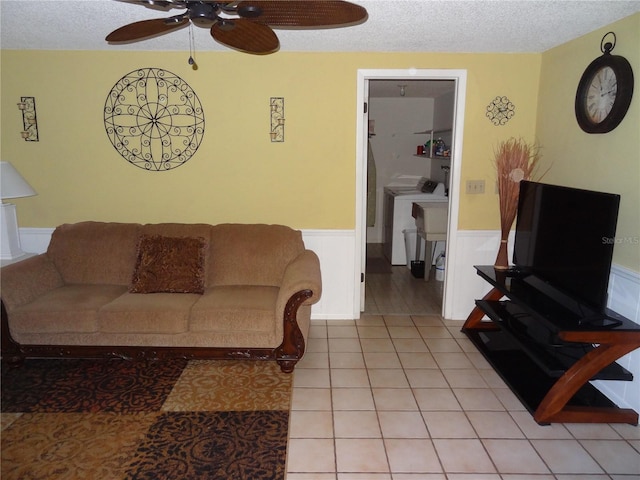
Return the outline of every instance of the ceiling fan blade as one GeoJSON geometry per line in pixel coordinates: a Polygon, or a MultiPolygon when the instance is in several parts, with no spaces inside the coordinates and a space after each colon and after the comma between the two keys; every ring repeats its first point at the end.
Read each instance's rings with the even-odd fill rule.
{"type": "Polygon", "coordinates": [[[158,19],[146,20],[132,23],[119,28],[107,35],[106,41],[111,42],[126,42],[138,40],[166,33],[189,24],[189,18],[185,16],[179,16],[166,19],[158,19]]]}
{"type": "Polygon", "coordinates": [[[240,16],[253,19],[255,21],[276,27],[323,27],[340,26],[359,23],[367,18],[367,11],[363,7],[346,1],[336,0],[242,0],[237,5],[237,11],[240,16]]]}
{"type": "Polygon", "coordinates": [[[272,53],[278,50],[279,46],[279,41],[276,35],[269,26],[242,18],[230,20],[221,19],[212,26],[211,31],[212,37],[218,42],[230,47],[247,53],[258,54],[262,55],[272,53]]]}

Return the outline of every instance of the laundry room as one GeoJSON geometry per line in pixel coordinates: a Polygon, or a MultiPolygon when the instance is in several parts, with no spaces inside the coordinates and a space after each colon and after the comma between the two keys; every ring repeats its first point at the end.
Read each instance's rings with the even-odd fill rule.
{"type": "MultiPolygon", "coordinates": [[[[367,166],[368,176],[367,221],[367,250],[381,247],[385,258],[392,265],[410,265],[410,259],[417,260],[415,246],[417,242],[414,203],[429,202],[448,203],[449,177],[452,155],[455,91],[455,80],[385,80],[369,81],[369,121],[367,166]],[[412,230],[409,244],[406,237],[405,230],[412,230]]],[[[435,241],[430,250],[430,263],[434,266],[437,256],[446,249],[446,241],[435,241]]],[[[429,266],[422,238],[421,256],[429,266]]]]}

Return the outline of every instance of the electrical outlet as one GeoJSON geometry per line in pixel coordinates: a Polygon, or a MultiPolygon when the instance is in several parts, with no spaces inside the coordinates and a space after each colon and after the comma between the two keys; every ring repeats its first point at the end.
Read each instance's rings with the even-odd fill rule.
{"type": "Polygon", "coordinates": [[[466,194],[485,194],[485,180],[468,180],[466,183],[466,194]]]}

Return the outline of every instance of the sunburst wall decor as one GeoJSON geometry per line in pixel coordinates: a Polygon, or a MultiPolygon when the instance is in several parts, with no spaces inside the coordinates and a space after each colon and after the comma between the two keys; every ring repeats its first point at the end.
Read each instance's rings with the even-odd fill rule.
{"type": "Polygon", "coordinates": [[[184,164],[195,154],[203,139],[205,122],[203,109],[199,99],[191,87],[180,77],[166,70],[158,68],[142,68],[126,74],[115,84],[107,96],[104,109],[104,121],[107,134],[114,147],[125,160],[140,168],[151,171],[166,171],[184,164]]]}

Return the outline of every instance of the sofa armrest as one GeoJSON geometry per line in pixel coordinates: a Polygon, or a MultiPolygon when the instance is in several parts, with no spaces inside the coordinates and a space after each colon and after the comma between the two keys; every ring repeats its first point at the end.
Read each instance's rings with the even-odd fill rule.
{"type": "Polygon", "coordinates": [[[319,259],[316,253],[311,250],[305,250],[287,265],[280,288],[277,309],[279,313],[283,312],[286,304],[290,297],[297,292],[304,290],[311,290],[313,295],[302,304],[305,305],[310,305],[318,302],[321,296],[322,290],[322,285],[319,259]]]}
{"type": "Polygon", "coordinates": [[[19,306],[27,304],[47,292],[63,285],[64,281],[53,263],[46,254],[41,254],[1,268],[1,295],[2,301],[8,313],[19,306]]]}
{"type": "Polygon", "coordinates": [[[282,336],[283,342],[275,351],[276,358],[283,372],[289,373],[293,371],[295,365],[303,356],[306,346],[310,325],[311,305],[315,303],[320,299],[322,287],[319,259],[313,250],[305,250],[287,265],[279,291],[276,307],[276,335],[282,336]]]}
{"type": "MultiPolygon", "coordinates": [[[[318,302],[321,296],[322,288],[320,264],[319,259],[315,252],[308,250],[304,250],[294,259],[287,266],[280,287],[276,307],[276,319],[284,319],[285,311],[288,302],[296,293],[304,291],[310,291],[311,295],[302,302],[300,310],[304,311],[306,315],[298,315],[297,319],[301,330],[306,340],[309,327],[310,305],[318,302]]],[[[281,322],[277,322],[276,327],[276,335],[283,334],[282,330],[283,326],[281,322]]]]}

